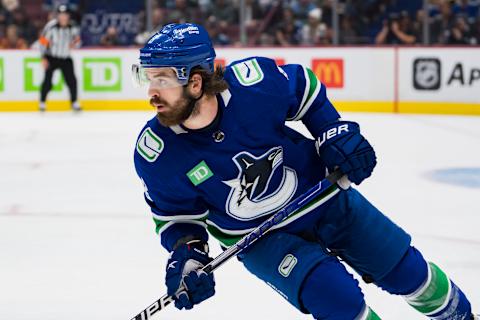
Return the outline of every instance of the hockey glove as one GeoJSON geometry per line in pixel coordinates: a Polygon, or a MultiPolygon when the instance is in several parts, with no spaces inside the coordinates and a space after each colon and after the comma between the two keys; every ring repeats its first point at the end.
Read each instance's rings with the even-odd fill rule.
{"type": "Polygon", "coordinates": [[[344,121],[339,121],[331,123],[324,127],[320,136],[316,142],[317,152],[330,173],[337,167],[348,176],[349,180],[358,185],[366,178],[370,176],[377,162],[375,152],[370,144],[360,133],[360,129],[358,124],[354,122],[344,121]]]}
{"type": "Polygon", "coordinates": [[[212,260],[208,255],[208,248],[206,244],[199,240],[192,240],[185,244],[180,245],[172,252],[167,264],[166,279],[167,293],[174,298],[176,308],[181,309],[192,309],[194,305],[199,303],[213,296],[215,292],[214,286],[215,286],[214,278],[212,273],[208,274],[200,269],[212,260]],[[185,286],[185,290],[177,292],[181,284],[185,286]]]}

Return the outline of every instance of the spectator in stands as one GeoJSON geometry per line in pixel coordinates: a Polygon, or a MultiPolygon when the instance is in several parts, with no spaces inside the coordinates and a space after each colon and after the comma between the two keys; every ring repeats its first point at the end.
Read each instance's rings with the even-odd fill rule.
{"type": "Polygon", "coordinates": [[[473,24],[478,16],[480,4],[478,0],[473,1],[471,0],[458,0],[453,6],[452,10],[454,15],[456,16],[461,15],[465,17],[466,17],[467,21],[469,24],[473,24]]]}
{"type": "MultiPolygon", "coordinates": [[[[333,11],[334,2],[331,0],[323,0],[321,5],[320,7],[322,10],[322,20],[329,29],[332,25],[333,11]]],[[[337,0],[337,4],[341,3],[337,0]]]]}
{"type": "Polygon", "coordinates": [[[117,29],[113,26],[111,26],[107,28],[106,33],[102,36],[100,40],[100,46],[111,47],[120,45],[120,41],[119,41],[117,29]]]}
{"type": "Polygon", "coordinates": [[[339,43],[342,44],[354,44],[358,43],[358,33],[353,26],[353,21],[352,17],[348,15],[345,15],[341,17],[340,24],[341,28],[339,29],[341,30],[339,34],[339,43]]]}
{"type": "Polygon", "coordinates": [[[292,9],[288,7],[283,9],[282,16],[282,20],[276,26],[275,34],[276,44],[283,46],[290,46],[294,45],[299,44],[300,40],[299,39],[300,35],[299,35],[301,27],[300,23],[296,21],[292,9]]]}
{"type": "Polygon", "coordinates": [[[0,39],[0,49],[27,49],[28,45],[25,39],[19,37],[18,33],[18,29],[16,25],[11,24],[7,26],[6,31],[6,35],[0,39]]]}
{"type": "Polygon", "coordinates": [[[463,15],[458,15],[455,19],[454,23],[452,27],[448,32],[447,39],[447,44],[460,45],[468,45],[475,44],[476,40],[475,36],[472,33],[466,19],[463,15]]]}
{"type": "Polygon", "coordinates": [[[302,27],[300,35],[300,43],[303,45],[318,45],[327,43],[326,36],[327,38],[327,28],[325,24],[321,22],[322,14],[322,10],[319,8],[315,8],[308,13],[308,22],[302,27]]]}
{"type": "Polygon", "coordinates": [[[449,31],[454,22],[452,11],[452,4],[446,1],[442,2],[438,2],[439,9],[438,13],[434,11],[431,18],[430,27],[430,39],[429,43],[434,44],[446,44],[449,36],[449,31]]]}
{"type": "Polygon", "coordinates": [[[11,0],[5,1],[7,0],[2,0],[2,4],[4,8],[8,11],[13,11],[18,8],[20,4],[19,1],[20,0],[11,0]]]}
{"type": "Polygon", "coordinates": [[[23,9],[17,8],[11,12],[11,17],[12,21],[11,23],[17,25],[18,29],[19,36],[25,39],[27,43],[31,43],[37,39],[38,31],[39,30],[35,27],[35,23],[39,28],[38,21],[33,21],[29,20],[26,14],[23,9]]]}
{"type": "Polygon", "coordinates": [[[311,0],[293,0],[291,6],[295,16],[302,24],[306,24],[309,18],[309,14],[312,10],[317,8],[316,4],[311,0]]]}
{"type": "Polygon", "coordinates": [[[209,16],[216,16],[218,23],[222,26],[230,26],[234,24],[238,24],[238,8],[236,8],[230,3],[226,0],[211,0],[213,1],[209,11],[209,16]]]}
{"type": "Polygon", "coordinates": [[[407,12],[403,12],[399,15],[396,13],[391,13],[388,18],[384,21],[383,26],[381,30],[377,35],[375,39],[375,44],[413,44],[416,42],[416,38],[414,35],[413,26],[410,18],[407,12]]]}
{"type": "Polygon", "coordinates": [[[177,23],[194,22],[198,23],[199,17],[199,11],[198,6],[194,3],[190,3],[185,0],[175,0],[174,4],[175,4],[174,8],[168,11],[168,23],[177,23]]]}
{"type": "Polygon", "coordinates": [[[208,22],[204,25],[208,33],[213,44],[218,46],[219,45],[229,45],[231,44],[231,40],[218,23],[216,18],[214,16],[210,16],[207,21],[208,22]]]}

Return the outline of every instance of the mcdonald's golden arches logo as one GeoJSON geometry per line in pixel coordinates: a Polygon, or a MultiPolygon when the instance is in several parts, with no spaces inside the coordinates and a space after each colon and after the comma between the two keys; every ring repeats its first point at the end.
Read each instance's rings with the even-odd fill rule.
{"type": "Polygon", "coordinates": [[[315,74],[322,83],[328,88],[344,88],[344,63],[343,59],[312,59],[312,69],[315,74]]]}

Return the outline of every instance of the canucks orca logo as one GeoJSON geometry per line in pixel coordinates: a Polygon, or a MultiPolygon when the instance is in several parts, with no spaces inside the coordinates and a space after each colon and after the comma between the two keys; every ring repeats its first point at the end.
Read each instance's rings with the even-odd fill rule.
{"type": "Polygon", "coordinates": [[[283,161],[283,151],[282,147],[274,147],[258,158],[248,152],[244,151],[239,153],[232,159],[239,170],[238,178],[223,182],[232,188],[231,189],[226,204],[226,212],[233,217],[240,220],[249,220],[273,213],[283,207],[293,196],[297,188],[297,179],[296,172],[292,169],[282,165],[283,161]],[[276,190],[266,195],[273,175],[277,169],[283,170],[282,180],[276,190]]]}

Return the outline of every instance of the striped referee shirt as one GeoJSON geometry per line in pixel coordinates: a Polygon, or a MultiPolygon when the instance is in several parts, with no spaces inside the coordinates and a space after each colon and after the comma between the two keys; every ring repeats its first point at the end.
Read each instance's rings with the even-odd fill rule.
{"type": "Polygon", "coordinates": [[[56,19],[53,19],[46,24],[43,30],[39,41],[41,45],[42,56],[51,56],[57,58],[66,58],[70,57],[70,49],[73,45],[76,47],[80,45],[80,29],[72,23],[70,23],[65,27],[61,27],[56,19]]]}

